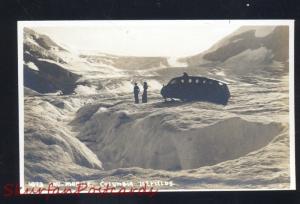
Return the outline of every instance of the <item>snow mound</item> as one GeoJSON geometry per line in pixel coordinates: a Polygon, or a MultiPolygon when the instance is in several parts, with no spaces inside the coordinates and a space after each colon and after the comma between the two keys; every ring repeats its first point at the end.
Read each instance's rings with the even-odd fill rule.
{"type": "Polygon", "coordinates": [[[79,141],[66,126],[66,121],[68,121],[68,115],[66,115],[66,110],[71,109],[70,105],[60,100],[56,100],[39,102],[30,99],[26,99],[32,101],[32,102],[25,101],[25,112],[26,110],[25,120],[29,122],[25,124],[24,140],[26,144],[24,158],[26,161],[25,165],[26,169],[30,169],[30,172],[25,172],[25,177],[32,181],[51,181],[60,179],[65,180],[77,178],[74,175],[78,170],[83,168],[88,172],[94,170],[102,170],[102,163],[92,151],[86,147],[86,145],[79,141]],[[65,169],[61,172],[57,172],[58,169],[65,169]]]}
{"type": "MultiPolygon", "coordinates": [[[[172,117],[171,113],[164,111],[153,113],[148,113],[130,114],[125,111],[108,110],[104,111],[96,111],[102,106],[90,106],[94,110],[85,109],[88,116],[85,120],[80,120],[82,128],[79,131],[78,138],[86,144],[98,157],[102,161],[104,169],[110,169],[128,167],[137,167],[157,169],[174,170],[197,168],[203,166],[216,164],[220,162],[241,157],[252,151],[257,150],[265,146],[277,135],[283,130],[282,126],[278,123],[262,123],[246,121],[238,117],[230,118],[202,127],[192,128],[184,130],[179,128],[184,121],[178,121],[174,124],[169,122],[169,118],[172,117]]],[[[84,115],[81,110],[81,117],[84,115]]]]}
{"type": "Polygon", "coordinates": [[[172,175],[162,172],[155,174],[158,177],[166,178],[170,177],[182,189],[211,189],[215,188],[222,189],[238,189],[242,188],[249,189],[254,189],[267,188],[272,189],[284,188],[288,189],[290,184],[288,154],[289,150],[288,145],[289,144],[288,133],[285,132],[275,137],[267,146],[255,151],[237,159],[225,161],[212,166],[207,166],[196,169],[179,171],[181,172],[176,172],[172,175]]]}
{"type": "Polygon", "coordinates": [[[32,62],[28,62],[26,65],[30,68],[36,71],[39,71],[39,68],[32,62]]]}
{"type": "Polygon", "coordinates": [[[89,95],[96,94],[98,93],[96,87],[92,86],[88,86],[78,85],[77,86],[74,91],[76,94],[85,95],[89,95]]]}
{"type": "Polygon", "coordinates": [[[29,96],[36,96],[41,94],[29,88],[25,87],[24,88],[24,95],[29,96]]]}

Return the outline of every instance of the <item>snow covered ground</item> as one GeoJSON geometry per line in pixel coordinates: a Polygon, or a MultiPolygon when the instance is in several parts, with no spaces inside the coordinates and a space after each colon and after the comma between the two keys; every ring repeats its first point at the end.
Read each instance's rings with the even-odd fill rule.
{"type": "MultiPolygon", "coordinates": [[[[148,77],[136,76],[142,80],[146,80],[149,85],[149,104],[133,104],[131,78],[126,76],[107,78],[98,78],[94,75],[90,79],[85,74],[85,80],[90,80],[90,86],[78,86],[75,95],[51,96],[52,95],[25,96],[25,177],[27,181],[83,181],[98,182],[103,180],[112,181],[132,181],[150,180],[171,181],[176,185],[160,187],[163,189],[183,189],[272,188],[289,188],[289,147],[288,124],[288,96],[287,77],[279,77],[275,79],[266,75],[238,75],[230,77],[222,74],[217,77],[230,81],[229,87],[232,96],[227,106],[216,105],[202,102],[181,103],[183,102],[164,103],[159,93],[159,86],[168,80],[164,77],[163,70],[158,70],[156,74],[150,71],[148,77]],[[96,90],[98,82],[105,88],[96,90]]],[[[168,70],[168,75],[177,74],[178,70],[176,68],[168,70]]]]}
{"type": "MultiPolygon", "coordinates": [[[[39,93],[29,87],[24,87],[24,149],[25,183],[34,181],[47,183],[57,181],[86,181],[97,184],[102,181],[113,182],[132,181],[136,183],[143,181],[164,181],[173,182],[173,186],[156,186],[159,190],[216,189],[286,189],[290,188],[289,107],[288,67],[285,62],[273,60],[269,62],[275,52],[262,46],[256,49],[245,49],[216,66],[212,64],[205,66],[192,66],[186,67],[187,63],[176,58],[151,58],[119,57],[101,53],[84,53],[88,56],[82,57],[77,54],[63,50],[56,53],[44,49],[31,38],[29,38],[26,64],[32,77],[40,77],[38,82],[60,83],[62,87],[66,79],[57,75],[63,74],[71,78],[66,85],[74,89],[65,94],[59,90],[54,93],[39,93]],[[171,78],[182,75],[184,71],[191,75],[199,75],[218,79],[227,82],[231,95],[228,105],[224,106],[203,102],[164,102],[159,91],[171,78]],[[134,104],[132,92],[134,81],[141,85],[145,80],[149,86],[147,104],[134,104]],[[131,69],[112,65],[119,64],[133,65],[131,69]],[[135,69],[141,61],[146,69],[135,69]],[[64,59],[59,61],[53,59],[64,59]]],[[[255,32],[256,37],[263,37],[273,32],[274,27],[255,32]]],[[[232,40],[232,43],[242,43],[239,39],[232,40]]]]}

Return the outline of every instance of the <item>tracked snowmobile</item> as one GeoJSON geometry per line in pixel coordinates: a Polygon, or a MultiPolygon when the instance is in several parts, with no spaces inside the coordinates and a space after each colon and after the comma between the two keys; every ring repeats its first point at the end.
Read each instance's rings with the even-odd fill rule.
{"type": "Polygon", "coordinates": [[[188,76],[186,73],[184,76],[171,79],[169,83],[165,86],[163,86],[161,90],[161,94],[165,100],[170,99],[179,99],[183,101],[205,101],[225,105],[227,104],[230,97],[230,93],[227,84],[223,82],[217,80],[204,77],[194,76],[188,76]]]}

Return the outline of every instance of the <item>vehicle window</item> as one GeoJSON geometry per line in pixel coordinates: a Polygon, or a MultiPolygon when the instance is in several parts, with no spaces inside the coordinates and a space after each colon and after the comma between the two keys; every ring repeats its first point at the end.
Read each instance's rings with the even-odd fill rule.
{"type": "Polygon", "coordinates": [[[206,82],[206,80],[203,80],[204,85],[206,82]]]}
{"type": "Polygon", "coordinates": [[[177,84],[177,80],[175,79],[174,79],[169,83],[172,84],[177,84]]]}
{"type": "Polygon", "coordinates": [[[189,79],[189,83],[192,83],[192,79],[189,79]]]}
{"type": "Polygon", "coordinates": [[[184,79],[181,79],[181,83],[184,83],[184,79]]]}
{"type": "Polygon", "coordinates": [[[199,83],[199,79],[196,79],[195,82],[197,85],[199,83]]]}

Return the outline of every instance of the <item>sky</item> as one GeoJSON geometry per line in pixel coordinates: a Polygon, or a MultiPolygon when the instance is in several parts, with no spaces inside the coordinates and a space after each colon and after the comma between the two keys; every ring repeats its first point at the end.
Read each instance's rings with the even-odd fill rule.
{"type": "Polygon", "coordinates": [[[222,38],[238,29],[241,25],[231,25],[228,23],[216,26],[213,22],[209,23],[185,21],[169,22],[171,21],[136,21],[132,22],[118,21],[111,21],[103,22],[103,21],[95,24],[91,24],[48,26],[43,26],[31,27],[38,32],[50,36],[54,41],[66,46],[75,51],[90,50],[119,55],[132,56],[158,56],[181,57],[193,55],[197,54],[207,49],[222,38]]]}
{"type": "MultiPolygon", "coordinates": [[[[55,41],[70,48],[75,51],[82,51],[94,50],[105,53],[129,56],[155,56],[178,57],[183,57],[198,54],[210,48],[215,43],[240,28],[245,22],[225,20],[219,21],[200,21],[184,20],[182,21],[78,21],[62,21],[58,23],[54,21],[48,23],[42,22],[33,24],[31,28],[40,33],[48,35],[55,41]]],[[[247,24],[252,23],[249,20],[247,24]]]]}

